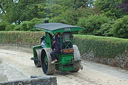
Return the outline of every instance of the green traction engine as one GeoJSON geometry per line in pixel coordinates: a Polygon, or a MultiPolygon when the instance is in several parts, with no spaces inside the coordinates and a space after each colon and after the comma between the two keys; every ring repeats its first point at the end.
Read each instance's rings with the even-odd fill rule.
{"type": "Polygon", "coordinates": [[[45,31],[45,37],[44,35],[41,39],[41,44],[36,46],[33,46],[33,57],[30,59],[34,60],[34,62],[35,66],[40,67],[42,67],[43,72],[48,75],[50,74],[54,74],[56,70],[66,72],[77,72],[83,67],[81,66],[80,53],[78,47],[75,45],[73,45],[73,37],[72,32],[82,30],[82,28],[77,26],[75,26],[59,23],[46,23],[42,24],[36,25],[33,27],[43,29],[44,33],[45,31]],[[52,48],[51,48],[53,40],[54,35],[58,34],[56,33],[60,33],[60,40],[61,44],[60,42],[61,49],[60,53],[58,53],[57,52],[56,57],[58,61],[56,63],[52,64],[51,63],[52,60],[50,54],[52,52],[52,48]]]}

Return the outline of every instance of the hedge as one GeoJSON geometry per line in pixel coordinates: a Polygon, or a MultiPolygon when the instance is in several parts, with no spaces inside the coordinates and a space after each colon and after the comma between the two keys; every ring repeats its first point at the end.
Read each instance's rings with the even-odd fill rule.
{"type": "MultiPolygon", "coordinates": [[[[73,35],[75,36],[74,45],[75,43],[78,47],[81,53],[82,56],[84,53],[88,53],[92,51],[93,51],[93,52],[96,57],[106,57],[113,58],[124,53],[126,50],[128,53],[128,40],[126,39],[117,38],[109,37],[104,37],[88,35],[73,35]]],[[[23,46],[32,47],[34,45],[39,45],[40,43],[40,39],[43,34],[44,36],[44,32],[36,32],[32,31],[30,32],[0,32],[0,44],[11,44],[11,45],[13,44],[19,46],[23,46]]]]}
{"type": "Polygon", "coordinates": [[[92,51],[93,52],[95,57],[100,57],[113,58],[123,54],[124,52],[128,52],[128,39],[115,38],[111,37],[103,37],[99,36],[87,35],[75,35],[76,38],[75,39],[74,43],[79,47],[81,54],[88,53],[92,51]]]}
{"type": "Polygon", "coordinates": [[[34,32],[28,32],[18,31],[14,31],[10,32],[12,31],[7,32],[3,31],[4,32],[0,32],[0,44],[13,44],[18,46],[22,46],[33,47],[31,46],[36,45],[40,43],[40,40],[41,36],[45,35],[44,34],[44,32],[36,32],[32,31],[34,32]]]}

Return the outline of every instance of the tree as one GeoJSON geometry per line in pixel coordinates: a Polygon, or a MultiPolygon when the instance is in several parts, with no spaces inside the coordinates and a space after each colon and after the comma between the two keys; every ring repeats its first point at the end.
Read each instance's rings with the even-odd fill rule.
{"type": "Polygon", "coordinates": [[[103,13],[107,16],[115,18],[113,17],[117,18],[120,18],[122,14],[122,11],[119,9],[117,9],[117,4],[121,3],[122,0],[96,0],[95,3],[95,5],[94,6],[99,8],[101,13],[103,13]]]}
{"type": "Polygon", "coordinates": [[[68,9],[72,8],[72,5],[71,0],[46,0],[46,11],[45,11],[47,15],[46,16],[46,17],[50,17],[49,18],[57,16],[63,13],[64,12],[68,9]]]}
{"type": "Polygon", "coordinates": [[[113,36],[113,34],[111,32],[112,27],[115,22],[115,20],[111,20],[107,23],[105,23],[101,25],[101,29],[99,29],[97,33],[101,36],[113,36]]]}
{"type": "Polygon", "coordinates": [[[66,24],[77,25],[78,22],[80,18],[86,18],[91,15],[94,15],[95,13],[93,9],[91,8],[86,9],[88,8],[79,8],[75,10],[75,9],[66,10],[65,12],[58,16],[51,19],[50,21],[53,22],[65,23],[66,24]]]}
{"type": "Polygon", "coordinates": [[[110,30],[112,34],[116,37],[123,38],[128,38],[128,16],[125,16],[121,18],[116,20],[114,24],[112,25],[112,29],[110,30]]]}
{"type": "MultiPolygon", "coordinates": [[[[11,20],[11,16],[13,12],[13,10],[14,6],[13,8],[14,4],[12,0],[0,0],[0,4],[1,14],[2,20],[10,22],[11,20]],[[12,12],[11,13],[11,11],[12,11],[12,12]],[[6,17],[7,16],[9,17],[6,17]]],[[[13,17],[12,16],[12,18],[13,18],[13,17]]]]}
{"type": "Polygon", "coordinates": [[[94,0],[88,0],[87,3],[89,8],[93,8],[94,2],[94,0]]]}
{"type": "Polygon", "coordinates": [[[45,17],[44,6],[45,6],[43,0],[0,0],[0,6],[2,13],[1,11],[2,15],[2,20],[8,21],[8,22],[12,23],[14,22],[20,24],[22,21],[29,20],[33,19],[34,17],[36,18],[40,18],[45,17]]]}
{"type": "Polygon", "coordinates": [[[73,9],[74,7],[76,9],[81,7],[84,8],[88,7],[88,3],[87,5],[88,0],[72,0],[74,5],[73,9]]]}
{"type": "Polygon", "coordinates": [[[0,31],[5,31],[6,27],[10,24],[6,21],[2,21],[1,23],[0,21],[0,31]]]}
{"type": "Polygon", "coordinates": [[[93,0],[46,0],[46,7],[47,17],[51,18],[52,17],[56,17],[61,14],[68,10],[71,10],[69,9],[74,10],[75,9],[76,10],[80,8],[87,8],[88,6],[91,7],[93,3],[93,0]]]}
{"type": "Polygon", "coordinates": [[[99,32],[100,28],[101,30],[101,25],[110,21],[111,19],[103,15],[90,15],[92,16],[85,17],[80,19],[78,23],[78,26],[85,28],[79,33],[84,34],[88,34],[97,35],[101,35],[99,32]]]}
{"type": "Polygon", "coordinates": [[[128,0],[123,0],[123,2],[117,5],[117,7],[122,9],[124,13],[126,13],[127,15],[128,11],[128,0]]]}

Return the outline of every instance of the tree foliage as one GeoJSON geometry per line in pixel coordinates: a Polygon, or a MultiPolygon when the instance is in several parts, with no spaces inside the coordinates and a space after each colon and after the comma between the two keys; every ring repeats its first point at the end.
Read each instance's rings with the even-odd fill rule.
{"type": "Polygon", "coordinates": [[[122,9],[124,13],[128,13],[128,0],[123,0],[123,2],[117,5],[117,7],[122,9]]]}
{"type": "Polygon", "coordinates": [[[7,25],[8,25],[10,24],[6,21],[2,21],[0,24],[0,31],[4,31],[6,29],[7,25]]]}
{"type": "Polygon", "coordinates": [[[88,9],[86,8],[81,8],[83,7],[76,9],[77,10],[73,9],[67,10],[67,11],[57,17],[52,18],[50,21],[53,22],[65,23],[66,24],[77,25],[78,22],[80,18],[87,17],[91,15],[94,15],[95,13],[93,9],[89,8],[88,9]]]}
{"type": "Polygon", "coordinates": [[[114,20],[110,20],[110,21],[101,25],[101,28],[96,32],[101,36],[113,36],[112,32],[111,34],[111,29],[112,27],[115,22],[114,20]]]}
{"type": "Polygon", "coordinates": [[[61,14],[67,10],[68,9],[72,8],[73,6],[71,0],[46,0],[46,4],[45,2],[46,6],[46,11],[45,11],[47,15],[45,16],[48,17],[49,17],[49,18],[57,16],[61,14]]]}
{"type": "Polygon", "coordinates": [[[8,24],[5,28],[5,31],[14,31],[16,29],[14,29],[16,25],[12,24],[8,24]]]}
{"type": "Polygon", "coordinates": [[[87,5],[88,0],[72,0],[73,4],[73,8],[75,8],[76,9],[81,7],[84,8],[88,7],[88,3],[87,5]]]}
{"type": "Polygon", "coordinates": [[[128,16],[124,16],[124,17],[117,20],[115,22],[112,27],[111,31],[115,37],[126,38],[128,38],[128,16]]]}
{"type": "Polygon", "coordinates": [[[121,3],[122,0],[96,0],[95,3],[95,7],[98,7],[99,8],[101,13],[105,14],[105,15],[110,17],[117,18],[121,17],[123,13],[122,12],[120,9],[117,9],[117,5],[120,3],[121,3]]]}
{"type": "Polygon", "coordinates": [[[107,17],[103,15],[92,15],[86,18],[81,18],[78,23],[78,25],[84,28],[83,31],[79,32],[82,34],[87,34],[100,35],[100,33],[98,32],[101,28],[101,25],[110,21],[110,18],[107,17]]]}
{"type": "Polygon", "coordinates": [[[15,1],[13,0],[1,0],[0,2],[0,6],[2,13],[1,11],[2,15],[2,20],[8,21],[9,23],[13,23],[13,22],[17,24],[20,24],[22,21],[34,19],[32,18],[36,17],[34,18],[39,18],[44,17],[45,13],[44,12],[44,6],[45,8],[43,1],[44,0],[18,0],[16,3],[16,0],[15,1]]]}

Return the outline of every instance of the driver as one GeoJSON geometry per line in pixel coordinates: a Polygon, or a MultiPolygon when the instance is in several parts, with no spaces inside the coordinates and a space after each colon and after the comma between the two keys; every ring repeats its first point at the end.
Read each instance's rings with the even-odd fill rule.
{"type": "Polygon", "coordinates": [[[55,54],[60,52],[60,33],[57,33],[57,35],[55,35],[55,40],[53,41],[54,47],[53,51],[50,53],[52,60],[51,64],[52,62],[52,64],[56,62],[57,62],[57,60],[55,56],[55,54]]]}

